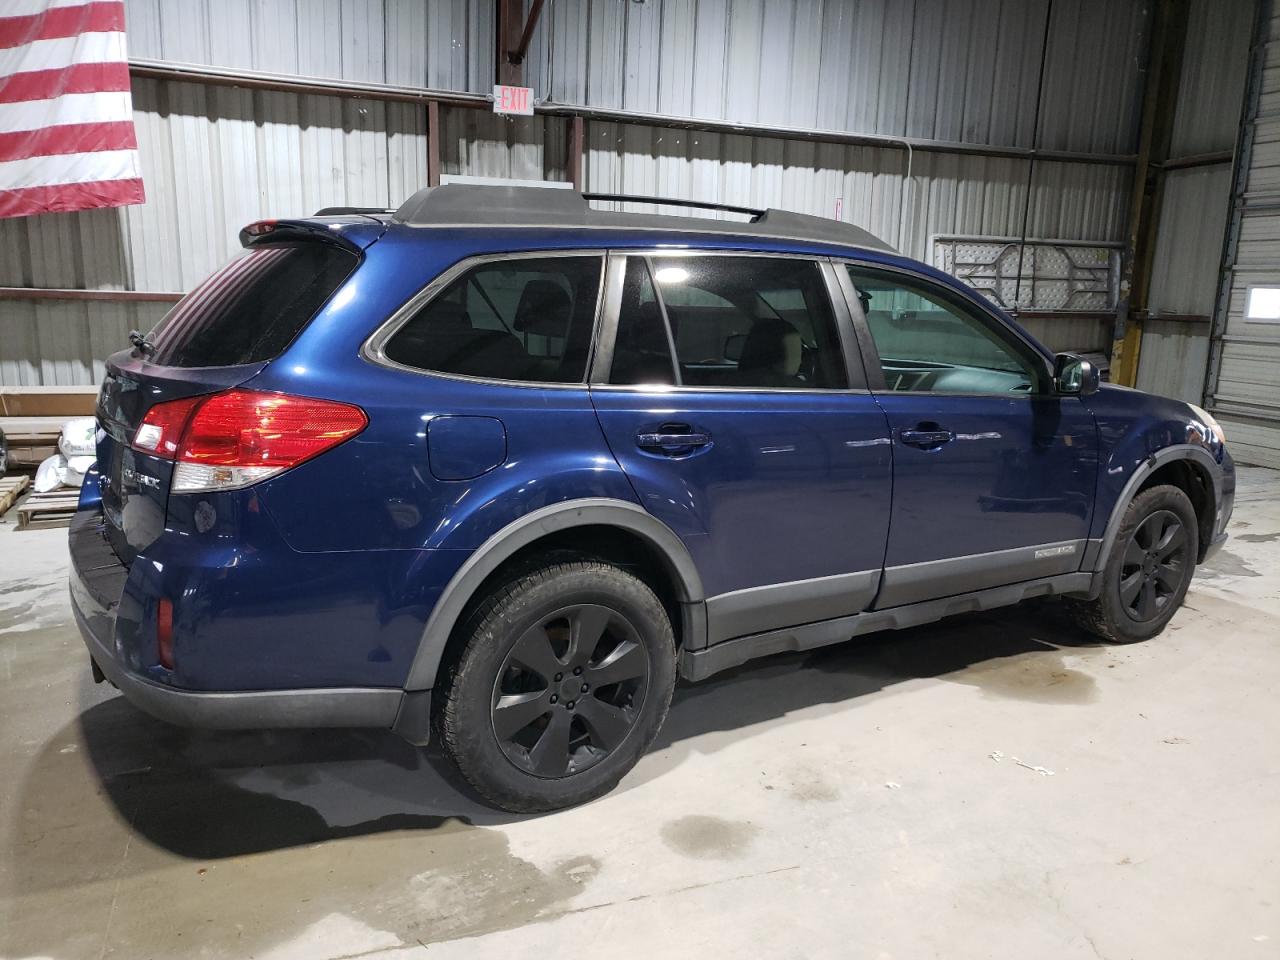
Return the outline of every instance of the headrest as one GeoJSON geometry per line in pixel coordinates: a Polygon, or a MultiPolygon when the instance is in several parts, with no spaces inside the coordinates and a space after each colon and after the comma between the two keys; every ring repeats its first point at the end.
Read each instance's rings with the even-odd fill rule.
{"type": "Polygon", "coordinates": [[[567,291],[557,282],[547,279],[533,279],[526,284],[520,298],[513,325],[514,329],[520,332],[548,336],[565,337],[571,321],[572,301],[567,291]]]}
{"type": "Polygon", "coordinates": [[[786,320],[777,318],[756,321],[747,335],[738,364],[739,370],[752,370],[769,368],[777,364],[785,355],[784,341],[789,336],[800,336],[797,328],[786,320]]]}

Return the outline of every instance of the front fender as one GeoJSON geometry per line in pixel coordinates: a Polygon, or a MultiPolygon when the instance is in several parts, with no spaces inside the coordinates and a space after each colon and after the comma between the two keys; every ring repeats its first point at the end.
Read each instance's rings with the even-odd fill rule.
{"type": "Polygon", "coordinates": [[[1159,468],[1179,459],[1189,462],[1211,484],[1215,516],[1225,520],[1234,491],[1234,466],[1224,446],[1219,444],[1188,404],[1109,384],[1087,401],[1098,422],[1101,451],[1095,510],[1088,548],[1082,562],[1082,570],[1098,572],[1103,567],[1116,538],[1124,512],[1145,481],[1159,468]]]}

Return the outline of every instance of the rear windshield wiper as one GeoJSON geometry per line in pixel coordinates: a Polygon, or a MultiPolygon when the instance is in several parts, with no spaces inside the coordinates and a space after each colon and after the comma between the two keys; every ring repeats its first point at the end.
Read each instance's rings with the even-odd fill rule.
{"type": "Polygon", "coordinates": [[[143,357],[151,357],[155,352],[155,345],[137,330],[131,330],[128,335],[128,339],[133,346],[135,351],[143,357]]]}

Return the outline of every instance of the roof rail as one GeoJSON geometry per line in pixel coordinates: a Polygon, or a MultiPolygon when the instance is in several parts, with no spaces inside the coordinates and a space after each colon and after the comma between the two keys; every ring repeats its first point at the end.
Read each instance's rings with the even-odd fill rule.
{"type": "Polygon", "coordinates": [[[727,235],[892,251],[892,247],[860,227],[827,218],[774,209],[762,210],[734,205],[619,194],[586,193],[540,187],[463,184],[451,184],[419,190],[394,212],[394,220],[411,226],[594,229],[638,230],[727,235]],[[750,221],[682,217],[668,214],[622,213],[592,208],[588,200],[647,203],[742,213],[753,217],[750,221]]]}
{"type": "Polygon", "coordinates": [[[730,212],[748,215],[752,218],[751,222],[757,221],[766,214],[767,210],[720,203],[661,197],[651,197],[640,195],[585,192],[580,195],[586,201],[608,201],[638,203],[701,209],[730,212]]]}

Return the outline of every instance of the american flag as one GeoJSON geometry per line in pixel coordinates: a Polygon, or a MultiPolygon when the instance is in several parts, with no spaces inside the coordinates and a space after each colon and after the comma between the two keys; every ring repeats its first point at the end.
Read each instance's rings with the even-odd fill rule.
{"type": "Polygon", "coordinates": [[[0,0],[0,149],[0,218],[140,203],[144,198],[132,112],[129,71],[126,58],[124,0],[0,0]]]}

